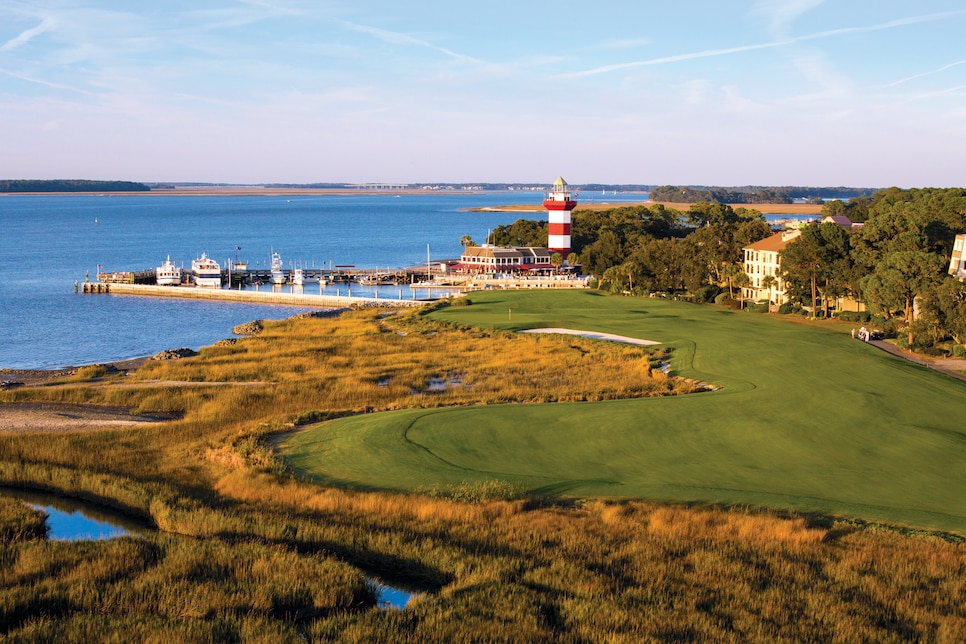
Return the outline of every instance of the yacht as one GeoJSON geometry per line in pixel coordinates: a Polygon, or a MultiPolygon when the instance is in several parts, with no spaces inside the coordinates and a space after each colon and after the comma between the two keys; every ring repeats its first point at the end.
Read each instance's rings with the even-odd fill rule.
{"type": "Polygon", "coordinates": [[[195,285],[201,287],[210,287],[221,288],[221,269],[219,264],[204,253],[200,257],[192,261],[192,270],[195,285]]]}
{"type": "Polygon", "coordinates": [[[276,252],[272,253],[271,261],[270,282],[273,284],[284,284],[286,280],[283,268],[283,263],[280,254],[276,252]]]}
{"type": "Polygon", "coordinates": [[[156,269],[156,283],[159,285],[180,285],[182,280],[182,269],[177,266],[170,260],[170,256],[156,269]]]}

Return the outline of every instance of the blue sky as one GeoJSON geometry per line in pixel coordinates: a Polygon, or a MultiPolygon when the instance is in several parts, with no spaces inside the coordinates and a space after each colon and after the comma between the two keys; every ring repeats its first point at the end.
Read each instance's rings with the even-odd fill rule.
{"type": "Polygon", "coordinates": [[[154,181],[277,182],[549,182],[561,174],[573,182],[741,185],[966,186],[966,8],[961,1],[835,0],[524,1],[174,0],[0,0],[0,178],[86,178],[154,181]]]}

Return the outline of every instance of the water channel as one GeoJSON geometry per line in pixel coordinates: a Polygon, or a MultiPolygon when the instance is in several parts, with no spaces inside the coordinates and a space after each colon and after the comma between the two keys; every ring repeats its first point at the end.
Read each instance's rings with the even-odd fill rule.
{"type": "MultiPolygon", "coordinates": [[[[155,530],[148,524],[99,506],[42,492],[5,488],[0,487],[0,496],[17,499],[32,508],[43,512],[47,515],[48,539],[56,541],[88,541],[105,540],[128,536],[143,536],[155,530]]],[[[377,590],[377,605],[381,610],[403,609],[413,596],[411,592],[388,585],[378,578],[369,575],[369,580],[377,590]]]]}

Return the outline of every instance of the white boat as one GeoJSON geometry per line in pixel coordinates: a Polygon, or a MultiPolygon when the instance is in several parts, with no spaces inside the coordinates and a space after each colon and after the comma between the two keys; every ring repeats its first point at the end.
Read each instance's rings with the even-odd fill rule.
{"type": "Polygon", "coordinates": [[[302,286],[304,283],[304,276],[302,268],[295,268],[292,275],[292,284],[296,286],[302,286]]]}
{"type": "Polygon", "coordinates": [[[201,287],[210,287],[221,288],[221,269],[219,264],[204,253],[200,257],[192,261],[192,270],[195,285],[201,287]]]}
{"type": "Polygon", "coordinates": [[[270,282],[273,284],[284,284],[286,280],[283,269],[283,265],[281,257],[279,253],[273,252],[272,254],[271,261],[270,282]]]}
{"type": "Polygon", "coordinates": [[[173,263],[168,255],[166,260],[156,270],[156,283],[159,285],[180,285],[182,280],[182,269],[173,263]]]}

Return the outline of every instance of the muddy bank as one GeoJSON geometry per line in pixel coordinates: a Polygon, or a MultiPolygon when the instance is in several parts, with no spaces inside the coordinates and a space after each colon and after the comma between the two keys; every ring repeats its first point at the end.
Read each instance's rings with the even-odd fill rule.
{"type": "Polygon", "coordinates": [[[167,421],[178,418],[180,414],[153,414],[133,415],[127,409],[119,407],[54,403],[45,402],[41,403],[10,403],[0,405],[0,432],[17,434],[32,433],[55,433],[77,431],[92,431],[125,428],[167,421]]]}

